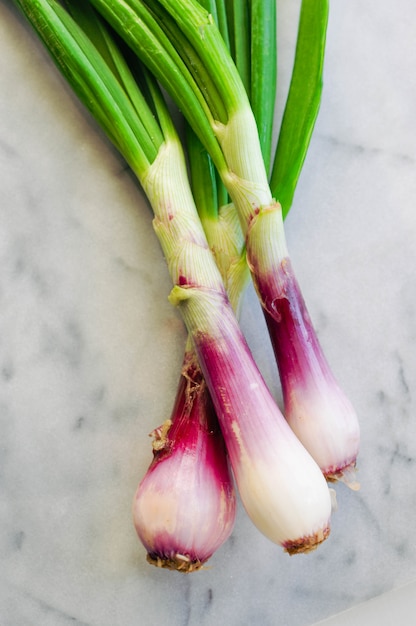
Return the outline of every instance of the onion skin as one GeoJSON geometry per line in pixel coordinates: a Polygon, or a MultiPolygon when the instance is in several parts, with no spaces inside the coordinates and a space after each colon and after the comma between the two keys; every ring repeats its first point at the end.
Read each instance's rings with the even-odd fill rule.
{"type": "Polygon", "coordinates": [[[151,464],[136,492],[133,504],[133,516],[137,534],[148,552],[147,561],[159,567],[189,573],[200,569],[212,555],[229,537],[233,529],[236,511],[236,498],[223,439],[216,418],[211,399],[194,355],[188,352],[185,357],[184,363],[171,420],[155,431],[154,456],[151,464]]]}

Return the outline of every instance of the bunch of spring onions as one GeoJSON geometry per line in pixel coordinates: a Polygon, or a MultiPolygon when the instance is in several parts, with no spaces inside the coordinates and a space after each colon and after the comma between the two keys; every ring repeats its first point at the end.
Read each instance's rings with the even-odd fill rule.
{"type": "Polygon", "coordinates": [[[252,1],[247,3],[197,2],[193,0],[67,0],[65,8],[54,0],[16,0],[48,49],[63,75],[134,171],[154,211],[154,228],[162,248],[173,284],[169,300],[179,307],[189,334],[176,399],[170,418],[154,431],[154,458],[135,495],[133,510],[135,527],[148,553],[148,560],[158,566],[188,572],[199,569],[232,533],[236,506],[234,480],[248,515],[260,531],[291,554],[315,549],[330,533],[331,496],[327,481],[344,480],[355,486],[354,472],[359,442],[359,427],[353,408],[337,384],[324,357],[296,281],[284,238],[283,217],[289,211],[319,106],[328,1],[303,0],[292,80],[274,158],[270,159],[275,85],[275,2],[252,1]],[[237,323],[241,297],[250,275],[260,298],[276,357],[284,398],[284,416],[269,392],[237,323]],[[158,82],[166,89],[188,122],[186,154],[161,93],[158,82]]]}

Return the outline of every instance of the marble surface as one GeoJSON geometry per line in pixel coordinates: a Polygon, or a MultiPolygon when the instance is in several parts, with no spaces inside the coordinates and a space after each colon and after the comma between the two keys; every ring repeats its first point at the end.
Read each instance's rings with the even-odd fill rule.
{"type": "Polygon", "coordinates": [[[392,626],[392,624],[412,624],[414,621],[414,609],[415,605],[414,600],[416,592],[416,580],[395,588],[390,591],[352,607],[351,608],[319,622],[319,626],[392,626]]]}
{"type": "MultiPolygon", "coordinates": [[[[331,3],[323,100],[320,115],[287,225],[288,247],[329,362],[359,412],[362,430],[358,494],[337,486],[338,510],[333,516],[331,537],[314,553],[290,558],[260,535],[240,508],[232,538],[212,558],[208,569],[188,576],[162,571],[148,565],[131,523],[131,502],[134,491],[151,458],[148,433],[170,414],[185,338],[182,320],[166,300],[171,286],[142,193],[122,161],[66,87],[39,43],[8,0],[0,0],[0,622],[1,626],[50,626],[217,625],[308,626],[416,578],[416,544],[413,526],[416,515],[416,431],[414,386],[416,370],[415,196],[416,8],[412,0],[351,0],[331,3]]],[[[268,339],[253,291],[248,293],[241,323],[259,364],[278,401],[281,395],[268,339]]],[[[290,66],[298,2],[283,0],[280,4],[280,83],[284,92],[290,66]]]]}

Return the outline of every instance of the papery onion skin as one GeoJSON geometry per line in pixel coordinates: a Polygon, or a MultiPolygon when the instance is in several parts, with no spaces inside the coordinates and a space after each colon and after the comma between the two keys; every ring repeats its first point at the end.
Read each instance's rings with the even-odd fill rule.
{"type": "Polygon", "coordinates": [[[147,560],[156,566],[187,573],[200,569],[212,555],[229,537],[233,529],[236,511],[236,498],[224,443],[207,388],[196,363],[194,355],[187,353],[171,420],[155,432],[153,460],[135,495],[133,506],[133,517],[137,533],[148,553],[147,560]]]}

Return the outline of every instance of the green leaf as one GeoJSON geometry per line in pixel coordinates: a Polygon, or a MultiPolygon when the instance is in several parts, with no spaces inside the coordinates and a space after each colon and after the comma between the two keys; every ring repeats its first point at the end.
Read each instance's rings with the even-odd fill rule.
{"type": "Polygon", "coordinates": [[[230,30],[233,34],[232,55],[245,88],[249,99],[251,98],[251,52],[250,47],[251,39],[250,16],[249,0],[233,0],[233,2],[227,4],[228,18],[230,25],[230,30]]]}
{"type": "Polygon", "coordinates": [[[114,40],[117,36],[115,32],[110,32],[110,28],[90,4],[84,0],[66,0],[65,4],[77,24],[88,37],[102,57],[117,79],[133,106],[142,123],[147,135],[141,137],[142,144],[148,142],[152,143],[156,146],[160,146],[164,139],[157,121],[151,109],[152,99],[142,91],[147,86],[143,68],[138,66],[136,57],[132,55],[122,39],[114,40]],[[127,60],[128,58],[134,69],[134,74],[127,60]]]}
{"type": "Polygon", "coordinates": [[[272,193],[281,204],[284,217],[290,209],[300,174],[306,155],[321,102],[322,80],[329,6],[327,0],[302,0],[294,65],[290,86],[278,139],[270,182],[272,193]]]}
{"type": "Polygon", "coordinates": [[[264,162],[267,172],[269,172],[271,157],[271,152],[276,94],[277,70],[276,13],[276,0],[250,0],[251,41],[251,56],[250,101],[257,124],[264,162]]]}
{"type": "Polygon", "coordinates": [[[186,123],[186,143],[188,156],[190,167],[190,179],[192,190],[199,216],[203,224],[208,220],[216,220],[218,217],[218,204],[217,181],[216,172],[212,160],[197,136],[189,125],[186,123]]]}
{"type": "MultiPolygon", "coordinates": [[[[172,35],[173,22],[170,18],[168,23],[160,19],[159,2],[139,2],[135,0],[89,0],[126,42],[170,94],[174,95],[177,104],[187,118],[192,127],[211,155],[218,169],[226,169],[224,158],[213,129],[213,117],[206,100],[206,95],[189,68],[170,39],[172,35]]],[[[200,69],[199,58],[194,56],[195,47],[190,43],[185,52],[189,53],[192,49],[191,66],[195,69],[200,69]]],[[[179,27],[176,33],[176,41],[185,42],[179,27]]],[[[209,15],[198,4],[194,4],[204,16],[209,15]]]]}
{"type": "Polygon", "coordinates": [[[129,99],[115,75],[91,41],[65,9],[58,3],[53,0],[16,0],[17,4],[26,16],[44,43],[54,61],[77,95],[133,169],[140,175],[146,171],[157,155],[160,146],[154,144],[146,128],[137,115],[129,99]]]}

